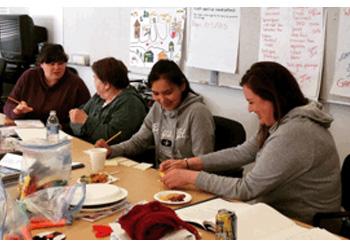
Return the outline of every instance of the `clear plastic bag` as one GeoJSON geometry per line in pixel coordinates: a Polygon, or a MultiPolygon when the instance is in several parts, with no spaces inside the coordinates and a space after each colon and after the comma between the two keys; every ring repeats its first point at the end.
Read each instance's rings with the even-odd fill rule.
{"type": "Polygon", "coordinates": [[[7,211],[6,200],[7,200],[6,193],[4,186],[0,177],[0,239],[4,238],[3,237],[3,233],[4,227],[7,211]]]}
{"type": "Polygon", "coordinates": [[[21,201],[24,206],[29,213],[30,217],[31,227],[33,229],[46,227],[57,226],[70,225],[73,221],[73,215],[80,210],[84,201],[86,191],[85,184],[76,184],[72,186],[60,187],[52,187],[41,190],[27,196],[21,201]],[[78,203],[73,206],[72,204],[73,198],[77,200],[77,195],[81,195],[79,196],[78,203]]]}
{"type": "Polygon", "coordinates": [[[32,239],[28,218],[25,212],[21,206],[7,194],[2,182],[0,178],[0,210],[1,208],[0,215],[0,239],[9,240],[28,240],[32,239]]]}
{"type": "Polygon", "coordinates": [[[35,140],[33,141],[25,142],[21,144],[21,149],[23,152],[23,157],[22,166],[23,172],[20,177],[19,186],[20,193],[19,200],[23,199],[27,196],[40,190],[52,187],[63,186],[67,185],[71,170],[71,144],[69,140],[64,140],[54,144],[50,143],[46,140],[35,140]]]}
{"type": "Polygon", "coordinates": [[[22,169],[23,171],[20,177],[19,184],[19,199],[27,211],[30,219],[30,224],[32,229],[57,226],[62,226],[71,224],[73,219],[73,214],[80,209],[85,197],[85,184],[77,184],[72,186],[68,186],[68,182],[71,171],[71,142],[68,140],[62,140],[57,143],[48,142],[48,140],[36,139],[31,141],[26,141],[21,144],[21,149],[23,152],[22,169]],[[74,193],[79,190],[79,202],[74,206],[70,206],[74,193]]]}

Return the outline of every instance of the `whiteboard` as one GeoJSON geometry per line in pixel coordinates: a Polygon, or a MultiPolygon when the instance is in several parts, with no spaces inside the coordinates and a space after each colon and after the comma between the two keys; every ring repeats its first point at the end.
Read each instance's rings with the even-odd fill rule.
{"type": "MultiPolygon", "coordinates": [[[[90,61],[92,62],[106,56],[113,56],[123,61],[128,65],[128,53],[130,30],[130,8],[114,7],[102,7],[98,8],[80,7],[75,8],[65,7],[63,10],[63,36],[64,46],[68,54],[86,54],[90,56],[90,61]]],[[[252,8],[241,8],[241,23],[237,69],[237,74],[219,73],[218,80],[218,85],[222,86],[235,87],[239,86],[240,79],[249,67],[258,60],[259,39],[260,25],[260,8],[252,8]]],[[[320,95],[321,99],[332,102],[341,102],[350,103],[350,98],[332,95],[329,93],[333,82],[334,69],[337,43],[339,12],[339,8],[334,7],[329,9],[328,7],[323,9],[328,12],[326,23],[325,52],[323,66],[320,95]]],[[[189,37],[188,32],[188,22],[185,29],[185,37],[183,47],[183,57],[181,62],[184,72],[191,82],[209,83],[211,78],[211,71],[185,66],[187,52],[187,46],[189,37]]],[[[130,71],[147,75],[150,69],[142,68],[129,67],[130,71]]]]}

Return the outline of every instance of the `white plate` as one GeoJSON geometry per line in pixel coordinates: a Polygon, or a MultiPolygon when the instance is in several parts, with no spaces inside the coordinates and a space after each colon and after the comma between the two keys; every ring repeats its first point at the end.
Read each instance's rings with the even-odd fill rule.
{"type": "Polygon", "coordinates": [[[79,210],[82,212],[97,212],[106,210],[110,210],[116,208],[123,208],[128,204],[130,204],[125,199],[115,203],[114,203],[110,205],[99,207],[94,208],[92,207],[83,207],[79,210]]]}
{"type": "MultiPolygon", "coordinates": [[[[87,184],[86,187],[86,195],[85,200],[83,204],[83,206],[94,206],[115,203],[126,198],[128,194],[127,190],[124,189],[110,184],[87,184]]],[[[79,188],[75,193],[71,203],[71,205],[76,205],[81,197],[81,191],[79,188]]]]}
{"type": "Polygon", "coordinates": [[[178,205],[187,203],[191,201],[192,200],[192,196],[189,194],[185,192],[176,190],[169,190],[167,191],[163,191],[159,192],[154,195],[154,199],[162,203],[172,205],[178,205]],[[175,201],[165,200],[161,198],[171,194],[181,194],[185,195],[184,199],[181,201],[175,201]]]}
{"type": "MultiPolygon", "coordinates": [[[[120,179],[118,179],[118,178],[111,175],[107,174],[107,182],[103,183],[104,184],[109,184],[114,182],[120,179]]],[[[81,181],[82,175],[77,181],[77,183],[82,183],[81,181]]],[[[91,184],[100,184],[98,183],[88,183],[91,184]]]]}

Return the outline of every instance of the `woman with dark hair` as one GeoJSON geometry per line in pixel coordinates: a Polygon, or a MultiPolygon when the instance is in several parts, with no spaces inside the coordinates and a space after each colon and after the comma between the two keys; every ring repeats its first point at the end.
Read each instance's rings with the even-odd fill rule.
{"type": "Polygon", "coordinates": [[[37,67],[29,69],[22,74],[9,96],[21,102],[15,103],[9,99],[4,106],[4,112],[10,119],[39,119],[45,123],[49,115],[50,110],[56,110],[60,122],[64,131],[69,131],[69,110],[73,108],[78,107],[90,99],[90,93],[82,80],[78,76],[67,69],[66,64],[68,60],[68,56],[66,55],[62,46],[58,44],[45,44],[42,48],[37,58],[37,67]]]}
{"type": "Polygon", "coordinates": [[[240,84],[243,88],[243,92],[248,103],[248,111],[257,114],[260,124],[260,128],[257,134],[241,145],[209,154],[184,160],[173,161],[169,160],[161,164],[160,169],[167,172],[161,180],[170,188],[178,187],[187,184],[195,184],[197,188],[223,196],[228,198],[251,202],[265,202],[288,216],[311,224],[315,212],[340,211],[340,167],[339,158],[333,138],[328,129],[332,121],[331,116],[323,112],[319,103],[307,100],[303,95],[295,79],[287,69],[278,63],[270,62],[259,62],[252,65],[243,77],[240,84]],[[255,161],[254,167],[242,178],[228,178],[215,175],[215,171],[240,168],[255,161]]]}
{"type": "Polygon", "coordinates": [[[194,93],[190,86],[188,81],[177,64],[169,60],[159,60],[153,67],[149,75],[148,80],[152,92],[152,96],[155,102],[145,119],[139,131],[128,141],[109,147],[104,140],[97,141],[96,146],[104,147],[108,149],[108,154],[113,157],[122,155],[132,157],[142,153],[154,144],[155,148],[155,162],[157,165],[161,162],[168,159],[180,159],[186,157],[196,156],[212,152],[214,147],[214,122],[211,113],[204,104],[202,97],[194,93]]]}
{"type": "Polygon", "coordinates": [[[135,89],[129,85],[128,71],[123,62],[112,57],[108,57],[97,61],[91,66],[94,73],[94,79],[96,90],[96,94],[80,109],[73,109],[70,111],[71,127],[75,135],[89,142],[93,143],[102,138],[106,140],[121,130],[121,134],[112,141],[118,143],[129,139],[132,135],[138,131],[146,115],[147,111],[146,106],[141,96],[137,93],[135,89]]]}

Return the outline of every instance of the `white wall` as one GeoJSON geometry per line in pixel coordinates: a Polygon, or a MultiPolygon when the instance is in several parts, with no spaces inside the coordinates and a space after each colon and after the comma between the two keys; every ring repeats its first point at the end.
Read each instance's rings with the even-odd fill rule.
{"type": "Polygon", "coordinates": [[[9,7],[10,14],[27,14],[32,17],[35,25],[46,27],[48,31],[48,41],[63,44],[63,7],[56,7],[58,6],[50,7],[44,7],[46,8],[36,6],[34,7],[9,7]]]}
{"type": "MultiPolygon", "coordinates": [[[[204,96],[206,102],[213,114],[219,115],[240,121],[246,129],[247,135],[248,137],[255,133],[258,127],[258,121],[254,115],[247,112],[247,104],[240,89],[231,89],[224,87],[220,87],[197,84],[191,84],[194,90],[204,96]]],[[[333,116],[335,120],[330,129],[330,130],[334,137],[341,160],[342,162],[346,155],[350,153],[350,106],[334,104],[326,104],[325,108],[333,116]]],[[[62,9],[52,9],[44,12],[38,8],[29,8],[28,14],[29,13],[34,16],[36,23],[42,22],[49,30],[49,40],[53,42],[62,43],[63,39],[63,22],[62,9]]],[[[79,72],[80,75],[86,83],[91,93],[94,93],[95,91],[92,79],[92,73],[90,67],[85,67],[75,66],[79,72]]],[[[102,39],[99,44],[95,44],[96,48],[104,46],[104,42],[102,39]]]]}
{"type": "Polygon", "coordinates": [[[46,27],[48,31],[48,41],[51,42],[63,44],[63,9],[64,8],[60,7],[55,6],[57,7],[31,7],[29,8],[29,12],[28,14],[33,18],[35,25],[46,27]]]}

